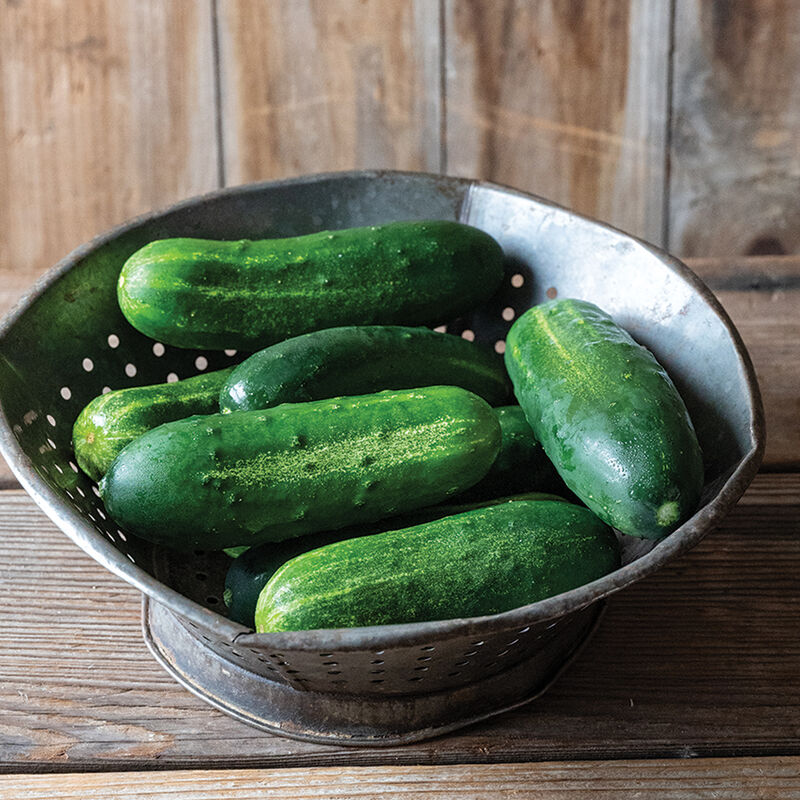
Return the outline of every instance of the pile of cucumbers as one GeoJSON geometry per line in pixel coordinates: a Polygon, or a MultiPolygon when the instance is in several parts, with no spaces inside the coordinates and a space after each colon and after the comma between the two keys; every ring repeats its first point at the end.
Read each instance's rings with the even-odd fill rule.
{"type": "Polygon", "coordinates": [[[234,367],[172,383],[113,391],[92,400],[74,423],[73,442],[78,464],[98,485],[108,513],[125,531],[177,550],[247,548],[230,566],[225,597],[231,617],[264,632],[401,623],[500,613],[596,580],[620,565],[619,533],[658,540],[695,512],[703,482],[702,456],[688,412],[665,370],[603,311],[585,300],[560,300],[537,305],[517,318],[507,337],[505,359],[477,344],[430,328],[485,303],[498,289],[504,275],[502,248],[489,234],[456,222],[430,220],[319,233],[286,239],[228,242],[181,238],[155,241],[133,254],[121,268],[118,285],[119,306],[132,326],[158,341],[184,348],[242,350],[254,353],[234,367]]]}

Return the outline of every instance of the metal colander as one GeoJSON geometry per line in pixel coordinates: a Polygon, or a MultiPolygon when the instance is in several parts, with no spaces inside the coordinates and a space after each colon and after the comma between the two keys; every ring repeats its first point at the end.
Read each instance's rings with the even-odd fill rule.
{"type": "Polygon", "coordinates": [[[297,738],[355,744],[394,744],[435,735],[520,704],[542,692],[587,638],[598,618],[602,598],[653,571],[700,540],[736,502],[756,472],[764,448],[763,417],[753,368],[736,330],[708,289],[683,264],[643,242],[542,200],[491,184],[423,174],[358,171],[226,189],[132,221],[78,249],[47,274],[4,322],[0,332],[0,446],[20,482],[55,523],[95,559],[144,593],[144,634],[156,658],[185,686],[229,713],[268,730],[297,738]],[[509,612],[487,617],[369,628],[257,634],[225,618],[221,594],[228,558],[217,552],[176,553],[126,534],[108,518],[95,485],[77,469],[70,443],[72,424],[85,404],[102,391],[183,378],[234,363],[243,354],[181,350],[148,340],[125,321],[116,304],[116,278],[126,257],[151,240],[174,236],[232,239],[299,235],[315,231],[422,218],[457,219],[486,230],[500,242],[506,255],[506,279],[499,294],[469,317],[444,322],[448,331],[489,343],[502,353],[505,335],[514,318],[535,303],[557,296],[589,299],[608,311],[666,366],[690,409],[706,459],[706,482],[700,510],[660,544],[623,537],[624,566],[616,572],[575,590],[509,612]]]}

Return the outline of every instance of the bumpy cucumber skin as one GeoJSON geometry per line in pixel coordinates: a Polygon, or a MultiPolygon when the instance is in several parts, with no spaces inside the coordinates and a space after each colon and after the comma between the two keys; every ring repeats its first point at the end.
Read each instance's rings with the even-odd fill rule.
{"type": "Polygon", "coordinates": [[[122,267],[118,284],[118,303],[129,322],[142,333],[178,347],[255,350],[303,333],[341,325],[391,324],[432,325],[460,315],[490,297],[499,286],[503,272],[503,250],[491,236],[473,227],[450,221],[433,220],[420,222],[401,222],[273,240],[228,242],[196,239],[166,239],[150,243],[132,255],[122,267]]]}
{"type": "Polygon", "coordinates": [[[271,578],[259,596],[255,616],[257,632],[369,626],[479,616],[503,612],[580,586],[615,570],[620,564],[619,544],[613,532],[587,509],[567,503],[544,501],[520,501],[474,510],[405,529],[330,544],[292,559],[271,578]]]}
{"type": "Polygon", "coordinates": [[[703,467],[700,449],[689,414],[671,379],[648,350],[636,343],[611,317],[589,302],[568,299],[549,302],[533,308],[518,318],[507,335],[505,359],[519,401],[535,434],[569,488],[601,518],[625,534],[656,540],[673,531],[697,509],[703,482],[703,467]]]}
{"type": "Polygon", "coordinates": [[[500,427],[490,406],[478,396],[459,388],[442,386],[282,405],[271,409],[195,417],[162,425],[130,443],[114,461],[99,487],[109,513],[122,527],[141,537],[180,549],[217,549],[277,540],[370,521],[444,500],[481,479],[495,458],[500,443],[500,427]]]}
{"type": "Polygon", "coordinates": [[[539,443],[520,406],[503,406],[495,409],[501,429],[501,445],[497,458],[484,478],[476,484],[465,491],[460,499],[469,500],[486,499],[514,493],[532,491],[553,492],[570,496],[571,494],[539,443]]]}
{"type": "Polygon", "coordinates": [[[95,481],[99,481],[125,446],[139,436],[161,424],[194,415],[210,414],[218,411],[218,399],[220,390],[233,370],[233,367],[202,374],[176,382],[116,390],[94,398],[81,412],[73,426],[72,441],[77,463],[85,473],[95,481]]]}
{"type": "Polygon", "coordinates": [[[507,502],[525,500],[539,500],[564,501],[560,497],[550,494],[533,492],[510,497],[505,497],[479,503],[437,505],[367,525],[351,526],[335,531],[328,531],[308,536],[263,544],[248,550],[236,558],[230,566],[226,575],[224,597],[230,619],[254,628],[254,613],[259,594],[269,580],[284,563],[301,554],[338,541],[408,527],[477,508],[507,502]]]}
{"type": "Polygon", "coordinates": [[[494,353],[460,337],[418,327],[370,326],[337,327],[304,334],[270,346],[249,357],[236,368],[224,385],[220,394],[220,408],[223,412],[267,408],[286,402],[302,402],[344,395],[364,394],[389,389],[405,389],[431,385],[456,385],[473,392],[495,406],[509,397],[511,388],[502,360],[494,353]]]}

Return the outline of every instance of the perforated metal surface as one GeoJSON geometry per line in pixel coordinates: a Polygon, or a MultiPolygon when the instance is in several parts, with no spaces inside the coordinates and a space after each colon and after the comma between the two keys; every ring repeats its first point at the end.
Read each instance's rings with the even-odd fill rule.
{"type": "Polygon", "coordinates": [[[0,329],[0,445],[21,482],[59,526],[97,560],[176,613],[199,649],[209,648],[232,663],[294,689],[368,696],[418,695],[463,686],[503,672],[563,638],[564,653],[574,648],[568,615],[652,571],[699,540],[736,501],[757,470],[763,447],[763,419],[752,367],[732,326],[706,288],[677,261],[620,233],[542,201],[502,188],[435,176],[391,173],[353,173],[242,187],[192,201],[126,225],[76,251],[45,277],[0,329]],[[233,363],[246,354],[184,351],[143,338],[123,318],[116,303],[115,282],[124,259],[146,242],[170,235],[228,239],[294,235],[320,230],[416,218],[458,218],[494,234],[506,252],[506,279],[500,293],[470,317],[446,322],[448,331],[504,349],[504,337],[514,318],[533,304],[553,296],[587,298],[606,309],[665,364],[687,402],[706,456],[707,477],[702,509],[660,545],[624,538],[625,566],[616,573],[572,592],[494,617],[363,629],[256,635],[224,618],[221,592],[227,557],[199,551],[188,555],[154,547],[120,530],[107,516],[94,484],[77,469],[70,443],[72,425],[82,407],[101,391],[186,377],[233,363]]]}

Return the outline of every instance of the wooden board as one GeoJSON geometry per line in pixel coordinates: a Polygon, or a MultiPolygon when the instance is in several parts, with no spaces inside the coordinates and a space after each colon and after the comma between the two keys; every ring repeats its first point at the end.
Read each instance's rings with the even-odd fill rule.
{"type": "Polygon", "coordinates": [[[569,3],[558,0],[505,0],[489,3],[478,0],[445,0],[445,79],[447,169],[449,173],[493,180],[538,194],[622,228],[658,244],[662,239],[670,20],[670,2],[649,3],[644,0],[615,0],[603,3],[569,3]]]}
{"type": "Polygon", "coordinates": [[[306,0],[220,0],[217,4],[220,64],[221,127],[226,184],[235,184],[247,181],[345,169],[379,168],[439,171],[440,162],[440,47],[438,3],[425,0],[327,0],[323,3],[306,0]]]}
{"type": "Polygon", "coordinates": [[[0,4],[0,254],[0,315],[5,313],[26,286],[68,252],[104,230],[139,213],[217,187],[217,146],[215,126],[211,0],[124,0],[112,3],[101,0],[45,0],[36,3],[12,2],[0,4]]]}
{"type": "Polygon", "coordinates": [[[767,430],[767,446],[763,465],[770,470],[800,470],[800,354],[800,259],[785,257],[702,259],[689,260],[689,264],[711,287],[732,319],[743,339],[755,366],[764,404],[767,430]]]}
{"type": "Polygon", "coordinates": [[[800,797],[800,758],[792,757],[721,759],[557,762],[492,765],[343,767],[308,769],[168,771],[155,777],[152,772],[135,772],[69,775],[0,775],[0,800],[99,800],[103,798],[173,798],[177,800],[288,800],[368,797],[389,800],[414,798],[478,800],[493,796],[549,800],[637,800],[647,797],[663,800],[700,800],[724,797],[728,800],[789,800],[800,797]]]}
{"type": "Polygon", "coordinates": [[[0,676],[0,771],[245,767],[394,764],[447,764],[542,760],[800,754],[797,723],[800,706],[800,642],[797,635],[800,587],[800,475],[762,475],[720,528],[686,556],[612,598],[601,628],[574,665],[544,697],[527,707],[438,740],[390,749],[356,749],[303,743],[274,737],[241,724],[208,706],[174,683],[151,658],[141,639],[139,593],[91,561],[49,523],[21,490],[0,492],[0,676]]]}
{"type": "Polygon", "coordinates": [[[687,256],[797,253],[800,249],[800,149],[797,144],[800,127],[800,17],[797,4],[780,0],[731,0],[713,3],[702,0],[676,0],[674,70],[671,124],[671,168],[668,247],[687,256]]]}

